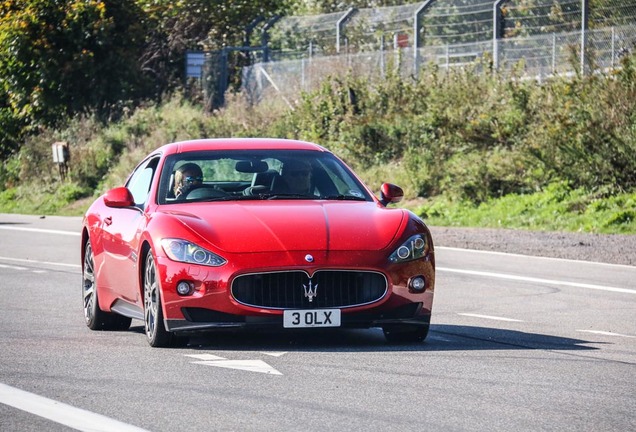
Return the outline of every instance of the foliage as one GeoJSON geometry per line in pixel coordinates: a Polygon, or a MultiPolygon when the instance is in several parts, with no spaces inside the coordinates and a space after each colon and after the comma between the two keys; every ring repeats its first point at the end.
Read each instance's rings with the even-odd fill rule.
{"type": "MultiPolygon", "coordinates": [[[[91,113],[104,121],[115,119],[127,108],[134,107],[146,100],[156,100],[182,86],[184,76],[183,59],[186,50],[217,49],[227,46],[243,45],[246,28],[256,16],[270,17],[285,10],[287,1],[209,0],[6,0],[0,3],[0,157],[4,158],[19,150],[25,137],[39,132],[40,128],[60,126],[69,118],[79,114],[91,113]]],[[[232,68],[245,63],[245,57],[238,56],[232,68]]]]}
{"type": "Polygon", "coordinates": [[[267,0],[257,2],[245,0],[135,0],[144,12],[143,18],[149,31],[147,35],[146,46],[140,62],[143,70],[152,76],[157,87],[157,92],[165,92],[181,85],[184,81],[183,59],[186,50],[216,50],[233,46],[243,46],[247,27],[258,17],[267,18],[283,13],[287,7],[287,1],[267,0]]]}
{"type": "Polygon", "coordinates": [[[567,183],[559,182],[548,185],[543,191],[529,195],[510,194],[498,199],[491,199],[478,205],[467,201],[451,201],[444,197],[439,197],[431,199],[415,211],[430,224],[444,226],[476,226],[496,228],[512,228],[553,231],[574,231],[600,233],[636,233],[636,193],[617,193],[608,188],[594,192],[589,192],[582,188],[572,189],[567,183]]]}
{"type": "Polygon", "coordinates": [[[44,125],[54,125],[65,117],[73,114],[94,110],[101,115],[108,116],[114,104],[135,98],[142,93],[144,83],[136,62],[143,46],[145,29],[140,25],[140,11],[133,2],[121,0],[75,0],[62,2],[54,0],[36,0],[26,1],[6,0],[0,4],[0,117],[3,133],[0,150],[4,154],[17,148],[26,128],[44,125]]]}
{"type": "Polygon", "coordinates": [[[416,3],[418,0],[352,0],[346,1],[324,0],[296,0],[291,2],[291,11],[297,15],[306,15],[321,14],[344,11],[351,7],[362,8],[375,8],[387,6],[397,6],[409,3],[416,3]]]}
{"type": "Polygon", "coordinates": [[[390,73],[377,82],[349,76],[326,80],[318,90],[304,95],[292,108],[273,99],[252,107],[240,94],[228,94],[226,107],[210,114],[177,94],[161,103],[147,103],[116,121],[104,126],[95,116],[75,116],[66,128],[44,128],[38,135],[28,138],[19,152],[5,160],[0,171],[4,192],[0,192],[0,211],[40,211],[44,208],[68,212],[73,199],[92,196],[124,182],[128,173],[145,154],[167,142],[200,137],[265,136],[306,139],[327,146],[349,163],[376,192],[384,180],[404,186],[407,202],[427,200],[419,212],[432,223],[579,230],[598,232],[634,232],[636,177],[636,57],[626,57],[619,69],[605,76],[578,76],[538,82],[465,69],[447,73],[430,66],[418,81],[390,73]],[[62,140],[70,142],[72,162],[69,178],[63,183],[50,159],[50,143],[62,140]],[[32,173],[39,176],[26,183],[32,173]]]}

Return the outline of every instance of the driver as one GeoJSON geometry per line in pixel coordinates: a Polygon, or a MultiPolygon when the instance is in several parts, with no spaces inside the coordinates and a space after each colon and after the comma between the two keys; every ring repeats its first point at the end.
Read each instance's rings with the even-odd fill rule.
{"type": "Polygon", "coordinates": [[[174,182],[174,194],[176,198],[184,199],[190,190],[197,186],[201,185],[203,181],[203,176],[201,168],[196,163],[186,163],[178,168],[175,173],[174,182]]]}
{"type": "Polygon", "coordinates": [[[311,193],[312,183],[312,170],[311,166],[307,161],[293,159],[288,161],[284,162],[280,174],[284,183],[278,192],[281,192],[297,194],[306,194],[311,193]]]}

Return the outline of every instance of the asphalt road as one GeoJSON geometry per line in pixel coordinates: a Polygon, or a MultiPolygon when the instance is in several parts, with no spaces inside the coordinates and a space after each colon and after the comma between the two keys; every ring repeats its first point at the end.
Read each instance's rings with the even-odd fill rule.
{"type": "Polygon", "coordinates": [[[80,295],[79,218],[23,216],[0,214],[0,431],[86,430],[117,431],[342,430],[523,431],[636,431],[636,267],[525,257],[438,247],[436,295],[431,330],[425,344],[387,345],[380,330],[326,331],[296,333],[223,333],[193,340],[189,346],[172,349],[151,349],[146,343],[140,321],[124,332],[92,332],[84,326],[80,295]]]}

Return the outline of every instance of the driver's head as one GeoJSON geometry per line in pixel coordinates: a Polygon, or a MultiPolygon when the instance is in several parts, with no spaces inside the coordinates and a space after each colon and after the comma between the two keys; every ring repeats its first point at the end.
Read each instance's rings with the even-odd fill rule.
{"type": "Polygon", "coordinates": [[[305,161],[294,159],[292,159],[285,162],[284,163],[281,170],[281,175],[287,184],[288,187],[292,193],[306,193],[310,191],[312,169],[310,164],[305,161]]]}
{"type": "Polygon", "coordinates": [[[193,185],[200,185],[203,180],[202,170],[197,164],[193,163],[186,163],[178,168],[175,173],[175,180],[174,190],[175,196],[179,196],[183,191],[183,189],[189,187],[193,185]]]}

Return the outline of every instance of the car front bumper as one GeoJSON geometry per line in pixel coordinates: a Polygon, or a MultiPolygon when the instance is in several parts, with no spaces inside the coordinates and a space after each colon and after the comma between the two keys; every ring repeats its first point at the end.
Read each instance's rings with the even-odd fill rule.
{"type": "Polygon", "coordinates": [[[246,257],[235,257],[227,262],[235,264],[218,267],[208,267],[177,263],[165,257],[159,257],[158,261],[166,329],[173,332],[190,332],[226,328],[283,328],[283,308],[268,308],[245,305],[237,301],[231,293],[232,281],[240,275],[278,271],[302,271],[312,275],[321,270],[351,270],[383,273],[387,281],[387,290],[383,297],[369,304],[341,308],[341,328],[367,328],[393,324],[405,324],[425,327],[430,321],[434,291],[435,274],[433,253],[429,252],[424,258],[400,264],[386,264],[384,257],[378,258],[378,252],[332,252],[327,259],[316,265],[303,265],[304,254],[285,253],[260,256],[250,254],[246,257]],[[191,295],[181,296],[176,291],[177,283],[186,280],[195,287],[191,295]],[[416,292],[408,286],[414,276],[423,276],[426,282],[424,290],[416,292]],[[264,266],[254,267],[253,262],[271,263],[264,266]],[[370,263],[361,267],[359,263],[370,263]]]}

